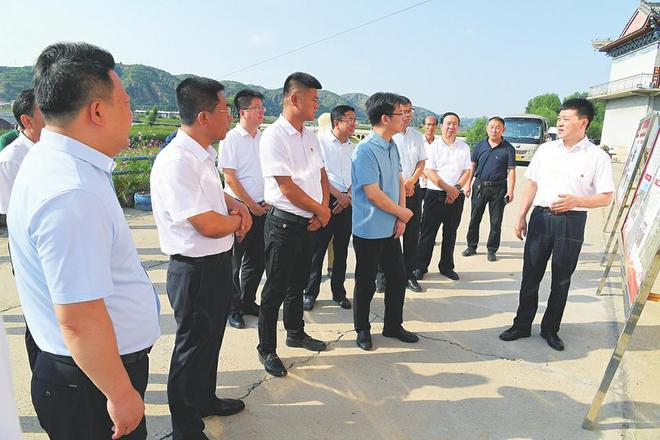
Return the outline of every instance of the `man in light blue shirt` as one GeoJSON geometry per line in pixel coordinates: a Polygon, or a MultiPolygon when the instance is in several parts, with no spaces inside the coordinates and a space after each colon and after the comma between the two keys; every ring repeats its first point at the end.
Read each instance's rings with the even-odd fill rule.
{"type": "Polygon", "coordinates": [[[354,323],[357,334],[357,346],[368,351],[372,348],[369,318],[370,303],[374,295],[376,275],[379,263],[388,282],[385,291],[385,312],[383,336],[396,338],[404,342],[417,342],[418,336],[402,328],[406,277],[400,241],[407,223],[413,216],[412,210],[406,208],[405,191],[401,170],[400,159],[396,144],[392,140],[393,134],[403,131],[404,121],[401,109],[405,99],[397,94],[379,92],[371,96],[366,103],[367,112],[374,132],[357,145],[352,158],[352,170],[353,214],[352,219],[353,243],[356,255],[354,299],[354,323]]]}
{"type": "Polygon", "coordinates": [[[35,67],[35,96],[47,124],[38,143],[30,149],[17,175],[8,210],[9,235],[18,291],[27,323],[39,348],[32,380],[32,400],[41,425],[51,439],[74,439],[147,438],[143,399],[148,377],[148,351],[159,336],[158,312],[159,304],[154,288],[142,266],[112,184],[113,157],[127,146],[132,117],[129,99],[114,69],[114,59],[107,51],[85,43],[59,43],[47,47],[38,58],[35,67]]]}

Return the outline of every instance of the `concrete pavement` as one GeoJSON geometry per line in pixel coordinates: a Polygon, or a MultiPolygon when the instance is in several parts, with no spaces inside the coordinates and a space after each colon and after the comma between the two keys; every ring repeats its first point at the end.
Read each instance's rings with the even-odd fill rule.
{"type": "MultiPolygon", "coordinates": [[[[274,378],[265,373],[257,358],[256,317],[246,317],[247,329],[227,328],[221,353],[217,395],[246,399],[247,410],[230,418],[207,418],[207,432],[216,439],[455,439],[474,438],[497,439],[537,439],[660,438],[660,355],[660,306],[656,303],[648,303],[598,418],[599,430],[590,432],[580,428],[615,344],[624,319],[619,279],[613,276],[602,298],[594,295],[601,272],[599,262],[605,238],[601,232],[606,210],[600,209],[589,213],[585,242],[572,286],[560,334],[566,343],[566,351],[554,352],[537,333],[549,290],[549,272],[541,287],[539,313],[530,338],[508,343],[498,340],[498,334],[510,325],[515,312],[522,265],[522,244],[513,236],[512,229],[525,179],[521,167],[515,202],[505,210],[502,243],[497,262],[487,262],[483,247],[476,256],[462,257],[469,214],[469,202],[465,207],[455,253],[460,282],[450,281],[432,270],[421,283],[426,292],[418,294],[407,291],[404,327],[419,334],[420,342],[412,345],[381,337],[383,307],[382,294],[377,294],[372,304],[374,351],[366,353],[356,347],[351,314],[330,302],[329,281],[324,277],[321,294],[314,310],[305,314],[307,332],[329,342],[328,352],[316,353],[285,347],[281,321],[278,353],[290,370],[286,378],[274,378]]],[[[145,267],[160,294],[162,335],[152,351],[149,386],[146,395],[149,439],[167,438],[171,432],[166,393],[166,380],[176,324],[165,292],[167,257],[161,254],[152,215],[128,209],[126,214],[145,267]]],[[[24,326],[6,251],[6,229],[0,230],[0,307],[8,332],[16,398],[26,439],[45,439],[30,401],[30,377],[23,341],[24,326]]],[[[352,293],[354,256],[351,249],[347,290],[352,293]]],[[[487,217],[482,223],[482,242],[488,233],[487,217]]],[[[437,267],[438,248],[430,268],[437,267]]]]}

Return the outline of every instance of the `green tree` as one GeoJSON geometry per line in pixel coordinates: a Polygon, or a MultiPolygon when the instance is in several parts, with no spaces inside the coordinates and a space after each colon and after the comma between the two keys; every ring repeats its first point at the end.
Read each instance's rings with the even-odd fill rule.
{"type": "Polygon", "coordinates": [[[466,134],[465,140],[471,147],[478,142],[487,138],[486,129],[488,119],[486,117],[482,117],[475,120],[473,125],[469,128],[466,134]]]}
{"type": "Polygon", "coordinates": [[[158,110],[157,106],[154,105],[145,115],[149,124],[149,125],[153,125],[156,121],[158,114],[158,110]]]}
{"type": "Polygon", "coordinates": [[[533,114],[537,114],[535,110],[539,108],[545,108],[549,109],[553,111],[557,114],[561,106],[561,101],[556,93],[548,93],[536,96],[529,100],[526,109],[526,113],[533,114]]]}

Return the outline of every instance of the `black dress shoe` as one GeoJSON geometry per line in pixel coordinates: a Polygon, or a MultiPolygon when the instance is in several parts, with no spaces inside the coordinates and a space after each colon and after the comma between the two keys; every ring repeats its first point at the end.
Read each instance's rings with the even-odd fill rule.
{"type": "Polygon", "coordinates": [[[362,349],[367,351],[372,349],[372,342],[371,335],[369,330],[358,330],[357,333],[356,343],[358,347],[362,349]]]}
{"type": "Polygon", "coordinates": [[[309,311],[313,310],[315,303],[315,299],[314,297],[305,295],[303,298],[303,310],[308,311],[309,311]]]}
{"type": "Polygon", "coordinates": [[[459,275],[453,270],[450,269],[446,270],[440,270],[439,273],[452,280],[459,280],[459,275]]]}
{"type": "Polygon", "coordinates": [[[230,325],[234,328],[241,329],[245,328],[245,323],[242,316],[239,312],[231,312],[228,318],[228,321],[230,325]]]}
{"type": "Polygon", "coordinates": [[[315,339],[310,336],[306,334],[303,338],[295,338],[287,336],[286,341],[286,345],[290,347],[299,348],[304,348],[311,351],[322,351],[326,350],[327,346],[325,342],[315,339]]]}
{"type": "Polygon", "coordinates": [[[259,360],[264,366],[266,372],[274,376],[279,377],[286,376],[287,372],[286,368],[276,353],[270,353],[265,355],[259,354],[259,360]]]}
{"type": "Polygon", "coordinates": [[[202,418],[210,416],[229,416],[237,413],[241,411],[245,408],[245,404],[242,400],[226,398],[217,398],[212,401],[212,403],[201,411],[202,418]]]}
{"type": "Polygon", "coordinates": [[[489,262],[493,262],[497,260],[495,252],[491,252],[489,251],[487,255],[487,259],[489,262]]]}
{"type": "Polygon", "coordinates": [[[524,331],[520,329],[515,327],[511,327],[499,335],[499,338],[504,341],[513,341],[522,338],[526,338],[530,336],[530,331],[524,331]]]}
{"type": "Polygon", "coordinates": [[[415,269],[413,273],[414,276],[416,280],[422,280],[426,271],[425,271],[421,269],[415,269]]]}
{"type": "Polygon", "coordinates": [[[249,304],[248,304],[243,307],[243,315],[248,315],[258,317],[259,315],[260,306],[254,302],[253,302],[249,304]]]}
{"type": "Polygon", "coordinates": [[[399,339],[400,341],[408,343],[414,343],[418,341],[419,337],[415,334],[411,332],[406,330],[402,326],[398,329],[393,331],[383,330],[382,335],[386,337],[399,339]]]}
{"type": "Polygon", "coordinates": [[[468,247],[462,252],[462,256],[466,257],[471,256],[476,254],[476,248],[468,247]]]}
{"type": "Polygon", "coordinates": [[[411,278],[407,280],[406,287],[407,288],[412,291],[417,293],[422,292],[422,288],[421,287],[415,278],[411,278]]]}
{"type": "Polygon", "coordinates": [[[335,302],[343,309],[351,309],[351,307],[352,307],[350,302],[345,296],[344,298],[336,300],[332,300],[335,302]]]}
{"type": "Polygon", "coordinates": [[[559,351],[563,351],[565,347],[563,342],[561,338],[555,333],[547,333],[541,332],[541,337],[545,339],[548,345],[555,350],[559,351]]]}

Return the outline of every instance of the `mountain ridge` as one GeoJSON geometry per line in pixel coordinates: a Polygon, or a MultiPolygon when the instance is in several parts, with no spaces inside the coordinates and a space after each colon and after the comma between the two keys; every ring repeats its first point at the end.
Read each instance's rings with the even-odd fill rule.
{"type": "MultiPolygon", "coordinates": [[[[115,68],[127,92],[131,97],[132,109],[149,109],[155,106],[161,110],[176,110],[175,91],[176,85],[183,79],[197,75],[191,74],[172,74],[166,71],[155,67],[139,64],[128,64],[118,63],[115,68]]],[[[32,87],[33,67],[29,66],[16,67],[0,66],[0,102],[11,102],[22,90],[32,87]]],[[[369,95],[357,92],[340,95],[328,90],[319,90],[319,114],[329,111],[337,105],[345,104],[355,108],[358,118],[362,121],[367,121],[365,102],[369,95]]],[[[267,116],[275,116],[281,113],[282,88],[270,89],[260,86],[224,79],[225,95],[231,99],[238,91],[246,87],[255,89],[264,94],[264,104],[267,116]]],[[[412,125],[421,126],[426,116],[432,115],[438,117],[438,113],[422,107],[416,107],[412,125]]]]}

